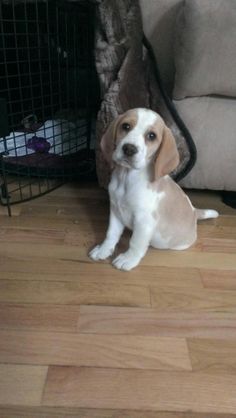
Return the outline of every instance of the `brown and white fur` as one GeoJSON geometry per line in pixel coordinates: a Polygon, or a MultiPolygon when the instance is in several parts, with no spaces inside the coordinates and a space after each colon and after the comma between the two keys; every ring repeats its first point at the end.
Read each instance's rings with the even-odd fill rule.
{"type": "Polygon", "coordinates": [[[125,227],[133,231],[127,252],[121,254],[113,260],[113,265],[122,270],[129,270],[137,266],[146,253],[149,246],[161,249],[183,250],[191,246],[197,238],[197,219],[216,218],[219,214],[213,210],[200,210],[193,207],[188,197],[178,185],[173,181],[169,175],[179,164],[179,156],[174,138],[170,130],[158,114],[148,109],[140,108],[127,111],[112,122],[102,139],[101,146],[103,153],[113,170],[109,186],[110,206],[110,216],[109,225],[105,239],[101,245],[97,245],[89,254],[93,260],[102,260],[112,255],[125,227]]]}

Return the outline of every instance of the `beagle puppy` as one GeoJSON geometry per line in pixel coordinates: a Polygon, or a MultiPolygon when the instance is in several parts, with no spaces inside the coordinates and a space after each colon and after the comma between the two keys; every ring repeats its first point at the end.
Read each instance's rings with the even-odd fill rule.
{"type": "Polygon", "coordinates": [[[102,244],[95,247],[89,254],[93,260],[102,260],[112,255],[125,227],[133,230],[127,251],[117,256],[112,262],[115,267],[122,270],[130,270],[137,266],[146,253],[149,246],[161,249],[183,250],[191,246],[197,238],[197,219],[217,218],[218,214],[215,210],[205,210],[195,209],[187,196],[179,186],[173,181],[169,175],[179,164],[179,156],[175,140],[170,129],[165,124],[161,116],[151,110],[143,108],[137,108],[126,112],[113,121],[101,140],[101,148],[105,158],[112,168],[112,174],[109,186],[110,206],[110,218],[106,237],[102,244]]]}

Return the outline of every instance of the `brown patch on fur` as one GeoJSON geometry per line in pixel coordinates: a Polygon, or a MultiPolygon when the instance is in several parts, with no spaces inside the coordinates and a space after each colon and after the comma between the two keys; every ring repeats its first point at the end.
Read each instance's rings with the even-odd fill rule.
{"type": "Polygon", "coordinates": [[[137,112],[135,110],[131,110],[127,112],[121,117],[117,126],[115,142],[117,143],[121,141],[126,135],[134,129],[137,124],[138,120],[137,112]],[[130,129],[128,131],[123,129],[122,126],[124,124],[128,124],[130,125],[130,129]]]}
{"type": "Polygon", "coordinates": [[[153,125],[148,128],[144,134],[145,140],[146,145],[148,149],[147,154],[147,159],[150,159],[156,152],[156,158],[154,164],[154,169],[153,180],[158,180],[159,178],[168,174],[172,171],[178,166],[179,162],[179,155],[174,137],[171,131],[165,124],[163,120],[159,120],[153,125]],[[153,131],[156,135],[156,139],[152,141],[148,140],[147,134],[153,131]]]}
{"type": "Polygon", "coordinates": [[[170,173],[178,166],[179,162],[179,154],[177,148],[175,139],[170,129],[165,125],[162,134],[162,138],[160,146],[158,150],[157,157],[155,163],[154,174],[154,178],[157,179],[170,173]]]}
{"type": "MultiPolygon", "coordinates": [[[[147,160],[150,160],[156,153],[161,144],[164,126],[164,121],[160,118],[161,119],[158,118],[157,122],[148,128],[144,134],[144,137],[145,143],[147,147],[147,160]],[[149,132],[154,132],[156,135],[156,139],[152,141],[148,140],[147,136],[149,132]]],[[[154,173],[153,175],[153,181],[154,179],[154,173]]]]}
{"type": "Polygon", "coordinates": [[[158,230],[163,237],[171,237],[171,241],[169,243],[169,248],[173,248],[181,244],[186,243],[186,245],[191,244],[196,240],[196,213],[194,209],[191,205],[188,198],[180,187],[168,176],[160,178],[158,181],[152,183],[152,188],[159,193],[164,193],[163,197],[158,204],[158,209],[153,214],[154,218],[157,219],[168,220],[167,222],[163,221],[158,224],[158,230]]]}
{"type": "Polygon", "coordinates": [[[137,112],[134,110],[130,110],[125,113],[119,116],[113,120],[106,131],[101,140],[100,146],[104,157],[112,169],[113,165],[112,156],[117,143],[121,141],[125,137],[129,131],[126,131],[121,128],[123,123],[127,123],[131,126],[131,130],[136,126],[138,119],[137,112]]]}
{"type": "Polygon", "coordinates": [[[158,118],[155,124],[154,124],[147,129],[144,134],[145,142],[148,147],[149,147],[153,144],[160,143],[162,139],[163,131],[165,124],[164,126],[164,121],[160,118],[158,118]],[[151,133],[149,132],[154,132],[156,135],[156,139],[153,141],[148,140],[148,133],[151,133]]]}

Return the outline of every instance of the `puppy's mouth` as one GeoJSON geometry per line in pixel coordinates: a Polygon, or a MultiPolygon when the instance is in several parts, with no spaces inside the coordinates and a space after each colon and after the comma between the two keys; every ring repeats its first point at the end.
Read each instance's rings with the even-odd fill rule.
{"type": "Polygon", "coordinates": [[[123,165],[131,167],[133,166],[133,163],[132,158],[130,158],[124,157],[120,159],[120,164],[123,165]]]}
{"type": "Polygon", "coordinates": [[[118,159],[114,159],[114,161],[116,164],[129,169],[139,169],[140,167],[140,166],[139,162],[135,161],[133,157],[127,158],[129,157],[122,157],[118,159]]]}
{"type": "Polygon", "coordinates": [[[127,158],[121,158],[117,160],[115,160],[116,164],[117,164],[124,167],[129,168],[133,168],[133,165],[131,160],[127,158]]]}

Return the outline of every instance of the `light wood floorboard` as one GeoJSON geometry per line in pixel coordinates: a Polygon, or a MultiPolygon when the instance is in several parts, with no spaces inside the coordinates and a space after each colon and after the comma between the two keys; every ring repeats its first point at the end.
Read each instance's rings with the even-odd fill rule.
{"type": "MultiPolygon", "coordinates": [[[[195,206],[217,209],[221,215],[218,219],[202,221],[198,226],[198,241],[187,251],[161,251],[150,249],[141,264],[131,272],[121,272],[113,268],[110,260],[98,263],[92,262],[87,256],[89,249],[103,238],[106,228],[109,210],[107,193],[94,184],[68,184],[40,198],[13,207],[13,216],[9,218],[5,207],[0,207],[0,418],[236,418],[236,210],[224,205],[216,192],[188,191],[195,206]]],[[[130,233],[126,232],[115,252],[120,251],[127,247],[130,233]]]]}

